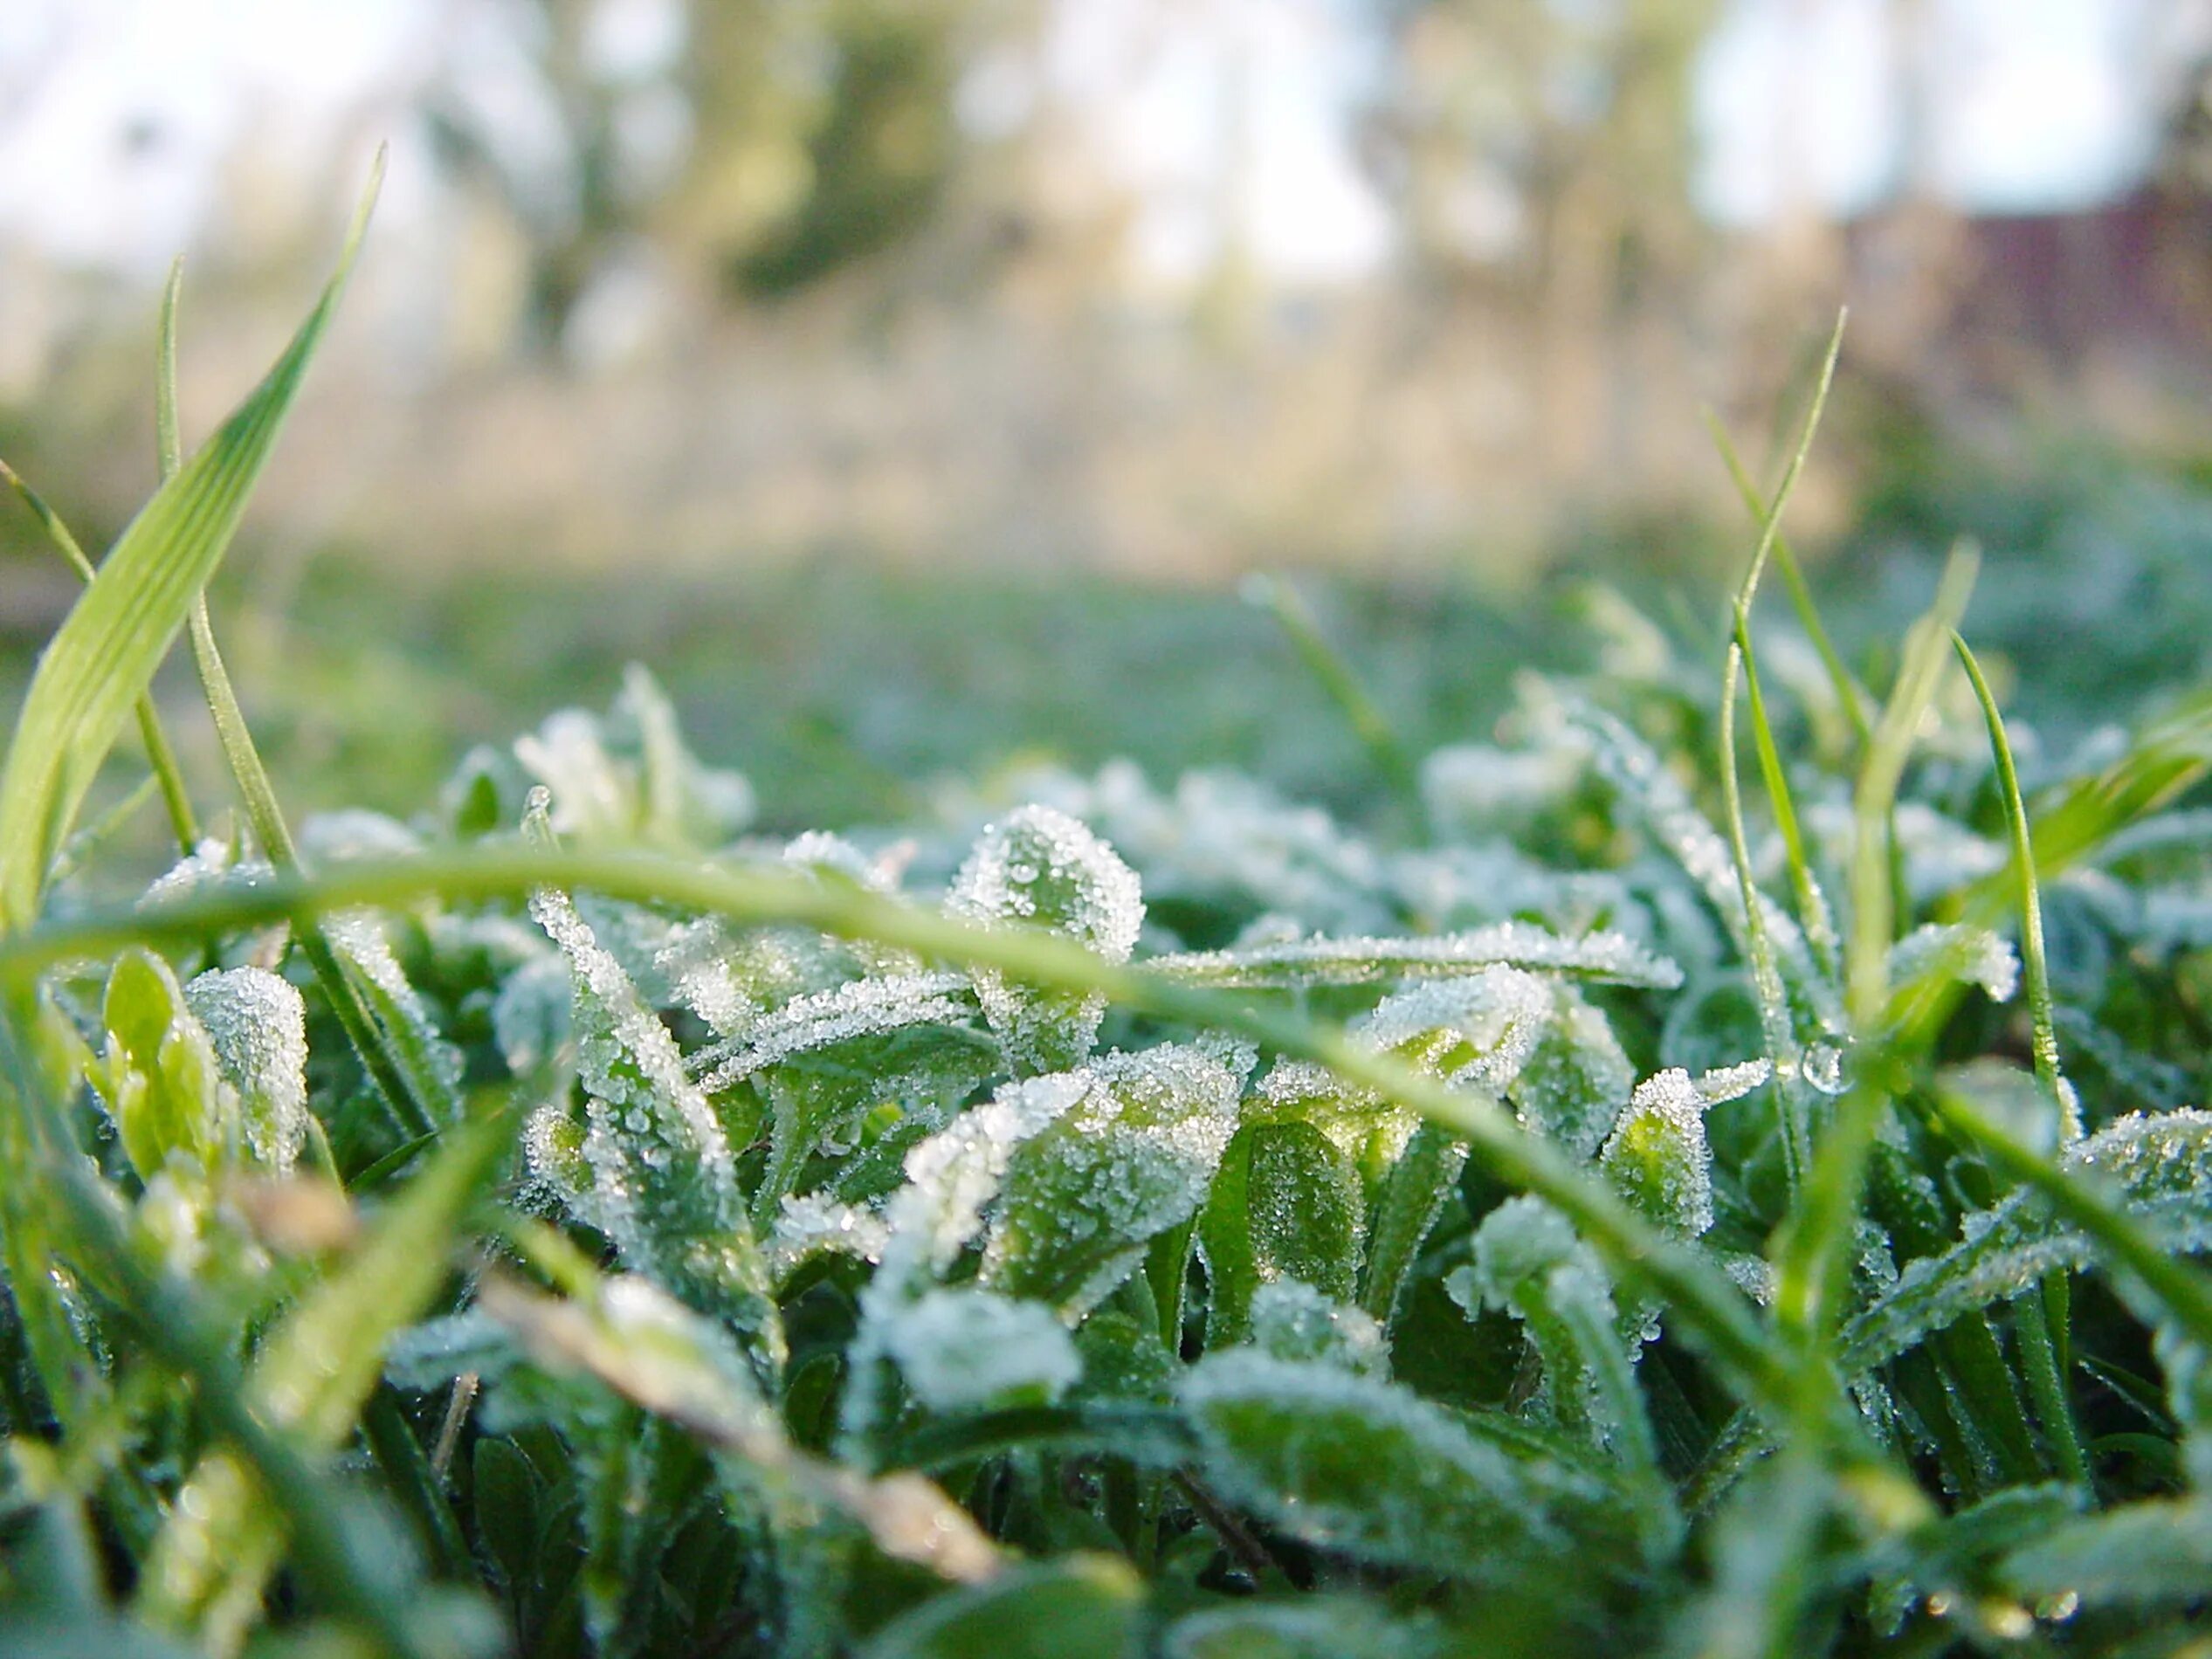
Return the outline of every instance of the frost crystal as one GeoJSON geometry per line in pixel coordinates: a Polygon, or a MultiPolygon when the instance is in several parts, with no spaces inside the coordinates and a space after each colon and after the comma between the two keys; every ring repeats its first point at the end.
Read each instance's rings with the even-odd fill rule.
{"type": "Polygon", "coordinates": [[[1653,988],[1671,988],[1681,984],[1681,969],[1620,934],[1601,932],[1570,940],[1523,922],[1506,922],[1458,933],[1422,938],[1313,938],[1241,949],[1168,954],[1147,963],[1155,972],[1208,985],[1232,988],[1368,983],[1465,974],[1494,967],[1510,967],[1653,988]]]}
{"type": "MultiPolygon", "coordinates": [[[[951,912],[980,922],[1019,922],[1039,926],[1075,940],[1115,965],[1130,960],[1145,911],[1137,876],[1113,850],[1080,823],[1050,807],[1031,804],[984,830],[958,872],[947,904],[951,912]]],[[[1044,990],[1011,982],[997,971],[978,968],[973,980],[987,1018],[1016,1064],[1031,1071],[1052,1070],[1078,1062],[1091,1049],[1105,1010],[1103,994],[1044,990]]]]}
{"type": "Polygon", "coordinates": [[[851,981],[830,990],[800,995],[753,1022],[740,1042],[726,1043],[696,1056],[693,1064],[706,1067],[699,1086],[709,1093],[720,1092],[765,1068],[800,1055],[863,1036],[885,1034],[919,1025],[958,1023],[972,1015],[966,977],[953,973],[917,973],[851,981]]]}
{"type": "Polygon", "coordinates": [[[280,1174],[289,1173],[305,1139],[307,1124],[305,1006],[300,991],[288,981],[260,968],[249,967],[202,973],[183,988],[185,1003],[204,1029],[225,1079],[237,1091],[248,1143],[257,1161],[280,1174]]]}
{"type": "Polygon", "coordinates": [[[1627,1100],[1635,1082],[1635,1070],[1603,1014],[1588,1002],[1574,987],[1561,985],[1552,988],[1554,1011],[1507,1093],[1522,1126],[1567,1147],[1581,1160],[1595,1156],[1627,1100]]]}
{"type": "Polygon", "coordinates": [[[2010,942],[1986,928],[1963,925],[1927,924],[1897,942],[1889,952],[1888,974],[1891,984],[1904,988],[1923,980],[1939,979],[1978,986],[1993,1002],[2009,1002],[2018,987],[2020,961],[2010,942]]]}
{"type": "Polygon", "coordinates": [[[1052,1310],[1042,1303],[1010,1298],[986,1290],[970,1288],[932,1290],[887,1316],[881,1333],[884,1346],[922,1405],[934,1410],[968,1411],[1016,1405],[1051,1403],[1080,1378],[1082,1367],[1073,1339],[1052,1310]]]}

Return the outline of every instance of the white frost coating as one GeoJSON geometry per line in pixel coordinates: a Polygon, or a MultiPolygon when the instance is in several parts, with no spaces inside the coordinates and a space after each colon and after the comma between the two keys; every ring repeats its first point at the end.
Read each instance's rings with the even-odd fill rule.
{"type": "Polygon", "coordinates": [[[741,1041],[719,1044],[694,1057],[693,1064],[706,1067],[699,1086],[710,1094],[728,1088],[762,1069],[799,1055],[862,1036],[884,1034],[922,1024],[956,1024],[972,1016],[967,977],[952,973],[920,973],[885,975],[848,981],[830,990],[800,995],[754,1022],[741,1041]]]}
{"type": "Polygon", "coordinates": [[[1602,1012],[1585,1001],[1575,987],[1559,983],[1552,987],[1553,1012],[1533,1051],[1513,1082],[1508,1097],[1522,1126],[1568,1148],[1581,1161],[1595,1156],[1629,1098],[1636,1080],[1635,1070],[1602,1012]]]}
{"type": "Polygon", "coordinates": [[[1770,1061],[1763,1057],[1706,1070],[1695,1081],[1696,1092],[1707,1106],[1737,1099],[1767,1083],[1774,1071],[1770,1061]]]}
{"type": "Polygon", "coordinates": [[[787,865],[798,869],[834,873],[874,892],[887,894],[896,891],[899,864],[895,860],[872,860],[861,849],[842,836],[824,831],[807,831],[791,840],[783,849],[781,860],[787,865]]]}
{"type": "Polygon", "coordinates": [[[229,843],[210,837],[201,840],[193,851],[150,884],[136,903],[141,910],[183,899],[202,891],[258,885],[275,878],[273,867],[262,859],[233,860],[229,843]]]}
{"type": "Polygon", "coordinates": [[[1524,922],[1504,922],[1462,933],[1420,938],[1331,938],[1320,936],[1245,949],[1174,953],[1151,959],[1146,966],[1163,974],[1227,988],[1322,984],[1353,984],[1464,974],[1496,966],[1565,974],[1650,988],[1671,989],[1682,983],[1681,968],[1619,933],[1599,932],[1569,939],[1524,922]]]}
{"type": "Polygon", "coordinates": [[[636,788],[634,775],[606,749],[599,719],[583,709],[557,710],[542,722],[538,731],[515,739],[513,751],[527,773],[549,792],[550,823],[556,833],[596,837],[631,833],[636,788]]]}
{"type": "Polygon", "coordinates": [[[1038,1301],[1010,1299],[985,1289],[934,1289],[888,1313],[880,1330],[884,1346],[923,1406],[935,1411],[970,1411],[1013,1403],[1051,1403],[1080,1379],[1082,1366],[1072,1338],[1052,1309],[1038,1301]]]}
{"type": "Polygon", "coordinates": [[[837,1201],[823,1194],[786,1194],[766,1245],[770,1273],[780,1281],[814,1256],[827,1253],[850,1255],[872,1263],[880,1262],[889,1238],[889,1228],[882,1216],[871,1210],[837,1201]]]}
{"type": "MultiPolygon", "coordinates": [[[[955,877],[946,906],[951,913],[981,922],[1018,922],[1038,925],[1077,941],[1113,965],[1129,960],[1146,913],[1139,878],[1112,847],[1076,820],[1051,807],[1030,804],[984,830],[955,877]]],[[[1087,1055],[1104,1015],[1104,994],[1050,993],[1019,985],[995,970],[977,968],[972,981],[989,1022],[1017,1065],[1034,1070],[1053,1069],[1087,1055]]]]}
{"type": "Polygon", "coordinates": [[[910,1149],[904,1163],[908,1182],[891,1197],[885,1212],[890,1236],[885,1249],[885,1272],[878,1280],[892,1282],[945,1270],[981,1229],[982,1208],[997,1194],[1014,1148],[1073,1106],[1093,1084],[1088,1070],[1024,1080],[1003,1086],[991,1099],[961,1112],[948,1126],[910,1149]]]}
{"type": "Polygon", "coordinates": [[[1475,1051],[1474,1057],[1444,1073],[1448,1082],[1497,1093],[1511,1084],[1533,1051],[1553,1012],[1553,1001],[1546,982],[1515,967],[1491,967],[1469,978],[1429,981],[1387,997],[1354,1026],[1356,1040],[1376,1053],[1387,1053],[1443,1032],[1447,1050],[1463,1043],[1475,1051]]]}
{"type": "Polygon", "coordinates": [[[1278,1360],[1325,1363],[1361,1374],[1387,1374],[1389,1343],[1382,1326],[1363,1309],[1337,1302],[1300,1280],[1285,1277],[1262,1283],[1253,1291],[1249,1313],[1252,1345],[1278,1360]]]}
{"type": "Polygon", "coordinates": [[[255,967],[203,972],[183,987],[184,1003],[204,1028],[224,1078],[238,1093],[248,1143],[256,1160],[280,1174],[289,1174],[306,1137],[308,1114],[305,1069],[307,1054],[304,1002],[299,990],[281,977],[255,967]]]}
{"type": "Polygon", "coordinates": [[[2009,1002],[2018,988],[2020,961],[2010,942],[1988,929],[1968,925],[1924,924],[1892,947],[1888,958],[1889,982],[1898,987],[1930,975],[1980,987],[1993,1002],[2009,1002]]]}
{"type": "Polygon", "coordinates": [[[1302,1121],[1313,1123],[1347,1156],[1360,1158],[1380,1131],[1386,1137],[1378,1154],[1387,1165],[1401,1155],[1419,1123],[1419,1114],[1392,1104],[1378,1092],[1348,1084],[1323,1065],[1306,1061],[1279,1060],[1257,1084],[1244,1109],[1251,1121],[1302,1121]]]}

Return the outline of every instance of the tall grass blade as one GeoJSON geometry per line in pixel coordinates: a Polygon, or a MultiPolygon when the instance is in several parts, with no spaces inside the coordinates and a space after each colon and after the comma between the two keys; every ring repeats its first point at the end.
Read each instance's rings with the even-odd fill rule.
{"type": "Polygon", "coordinates": [[[381,154],[333,275],[320,300],[261,384],[232,415],[204,450],[157,492],[128,527],[39,659],[0,774],[0,927],[19,931],[36,918],[53,853],[66,835],[122,721],[148,686],[169,644],[226,549],[350,273],[383,170],[381,154]]]}

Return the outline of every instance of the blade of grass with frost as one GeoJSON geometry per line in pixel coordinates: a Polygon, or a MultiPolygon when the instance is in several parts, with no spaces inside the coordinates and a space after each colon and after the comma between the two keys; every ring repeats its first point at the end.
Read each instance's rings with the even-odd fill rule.
{"type": "MultiPolygon", "coordinates": [[[[411,1043],[376,1014],[364,965],[342,953],[323,928],[302,930],[300,949],[363,1068],[403,1132],[419,1139],[458,1116],[459,1103],[448,1082],[427,1059],[423,1042],[411,1043]]],[[[215,728],[255,837],[272,863],[281,871],[300,868],[297,847],[217,646],[203,588],[191,602],[188,621],[191,653],[215,728]]],[[[156,352],[156,429],[161,472],[164,485],[183,467],[176,384],[177,319],[183,271],[181,258],[171,265],[161,303],[156,352]]]]}
{"type": "MultiPolygon", "coordinates": [[[[334,1276],[307,1295],[267,1338],[245,1383],[245,1407],[259,1420],[326,1456],[351,1433],[381,1373],[385,1344],[395,1332],[419,1317],[448,1275],[450,1253],[465,1217],[510,1143],[512,1125],[503,1113],[460,1130],[380,1216],[362,1246],[334,1276]]],[[[258,1612],[265,1587],[285,1553],[287,1518],[270,1509],[253,1467],[231,1449],[208,1454],[190,1475],[149,1558],[139,1590],[138,1612],[151,1622],[223,1650],[234,1650],[258,1612]]]]}
{"type": "Polygon", "coordinates": [[[1571,939],[1527,923],[1513,920],[1452,934],[1410,938],[1313,938],[1216,951],[1166,953],[1148,960],[1147,969],[1163,977],[1220,989],[1298,988],[1405,981],[1481,972],[1501,966],[1648,989],[1676,989],[1683,980],[1679,967],[1621,934],[1598,931],[1571,939]]]}
{"type": "MultiPolygon", "coordinates": [[[[1776,531],[1772,553],[1800,622],[1829,676],[1840,706],[1863,750],[1872,736],[1863,692],[1827,633],[1800,565],[1787,538],[1776,531]]],[[[1725,430],[1709,410],[1706,420],[1740,495],[1755,523],[1768,522],[1768,509],[1725,430]]]]}
{"type": "Polygon", "coordinates": [[[1302,595],[1285,580],[1270,574],[1252,577],[1243,588],[1247,600],[1268,609],[1321,689],[1340,709],[1384,778],[1409,802],[1418,799],[1418,769],[1392,726],[1343,655],[1327,639],[1302,595]]]}
{"type": "MultiPolygon", "coordinates": [[[[180,766],[150,692],[141,692],[133,708],[153,777],[160,788],[180,853],[189,857],[198,845],[199,831],[180,766]]],[[[86,584],[91,584],[98,572],[79,542],[49,503],[2,459],[0,475],[39,521],[50,540],[86,584]]]]}
{"type": "Polygon", "coordinates": [[[338,267],[318,303],[269,374],[193,461],[155,495],[123,533],[42,655],[20,711],[0,780],[0,926],[20,931],[37,916],[52,852],[63,841],[122,722],[150,682],[164,653],[226,549],[349,275],[382,171],[382,155],[346,240],[338,267]]]}
{"type": "MultiPolygon", "coordinates": [[[[1854,800],[1855,840],[1850,874],[1852,908],[1846,957],[1846,995],[1855,1036],[1864,1044],[1877,1044],[1887,1001],[1886,963],[1895,929],[1887,843],[1891,814],[1917,730],[1938,689],[1951,633],[1964,611],[1979,561],[1970,544],[1961,541],[1953,550],[1930,609],[1908,634],[1898,674],[1857,780],[1854,800]]],[[[1831,1280],[1858,1206],[1867,1154],[1889,1098],[1886,1082],[1862,1054],[1857,1076],[1846,1093],[1819,1148],[1805,1188],[1776,1242],[1776,1311],[1802,1344],[1802,1363],[1816,1365],[1823,1332],[1832,1322],[1831,1280]]]]}
{"type": "Polygon", "coordinates": [[[1837,940],[1828,902],[1811,868],[1794,800],[1767,711],[1746,609],[1736,609],[1733,628],[1736,649],[1740,651],[1756,757],[1784,850],[1801,925],[1821,972],[1832,977],[1838,972],[1837,940]]]}
{"type": "Polygon", "coordinates": [[[1764,1033],[1777,1077],[1775,1097],[1781,1109],[1786,1169],[1792,1194],[1802,1186],[1809,1161],[1810,1126],[1806,1120],[1802,1099],[1789,1084],[1802,1071],[1801,1058],[1773,946],[1765,925],[1764,906],[1753,874],[1743,821],[1735,749],[1734,709],[1743,652],[1740,641],[1730,644],[1725,666],[1719,717],[1719,759],[1730,849],[1740,891],[1746,926],[1746,945],[1764,1033]]]}
{"type": "Polygon", "coordinates": [[[2011,747],[1995,699],[1972,650],[1954,629],[1950,640],[1973,687],[1987,726],[2005,813],[2021,910],[2022,964],[2026,995],[2031,1018],[2033,1062],[2037,1079],[2069,1140],[2083,1132],[2078,1107],[2061,1075],[2035,853],[2011,747]]]}
{"type": "Polygon", "coordinates": [[[1757,516],[1761,522],[1761,537],[1737,595],[1737,610],[1748,614],[1768,557],[1778,539],[1780,523],[1811,449],[1832,384],[1849,313],[1840,310],[1823,358],[1799,439],[1769,506],[1757,516]]]}
{"type": "Polygon", "coordinates": [[[746,923],[797,922],[839,937],[872,939],[938,958],[980,963],[1069,988],[1096,990],[1131,1008],[1241,1035],[1321,1065],[1433,1120],[1471,1142],[1493,1174],[1552,1200],[1606,1257],[1616,1273],[1671,1300],[1681,1331],[1768,1407],[1785,1406],[1794,1385],[1742,1291],[1708,1262],[1667,1240],[1565,1153],[1522,1129],[1496,1104],[1418,1076],[1395,1059],[1368,1051],[1340,1029],[1260,1008],[1146,970],[1112,964],[1071,941],[1012,926],[982,928],[883,895],[768,871],[706,867],[651,855],[482,847],[384,863],[353,863],[312,880],[285,875],[252,888],[206,891],[156,907],[88,913],[0,939],[0,973],[21,976],[71,955],[94,954],[140,940],[181,940],[284,918],[302,924],[331,912],[402,904],[436,895],[452,902],[523,896],[538,888],[584,888],[612,898],[685,907],[746,923]]]}

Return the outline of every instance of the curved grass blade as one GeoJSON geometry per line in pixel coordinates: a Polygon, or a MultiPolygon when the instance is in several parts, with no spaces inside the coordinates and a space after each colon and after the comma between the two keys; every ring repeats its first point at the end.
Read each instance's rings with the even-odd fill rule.
{"type": "Polygon", "coordinates": [[[348,236],[335,272],[314,309],[268,375],[197,456],[157,492],[125,531],[39,659],[0,774],[0,927],[20,931],[37,916],[52,855],[65,838],[120,727],[149,682],[194,602],[224,554],[350,273],[383,172],[382,153],[348,236]]]}

